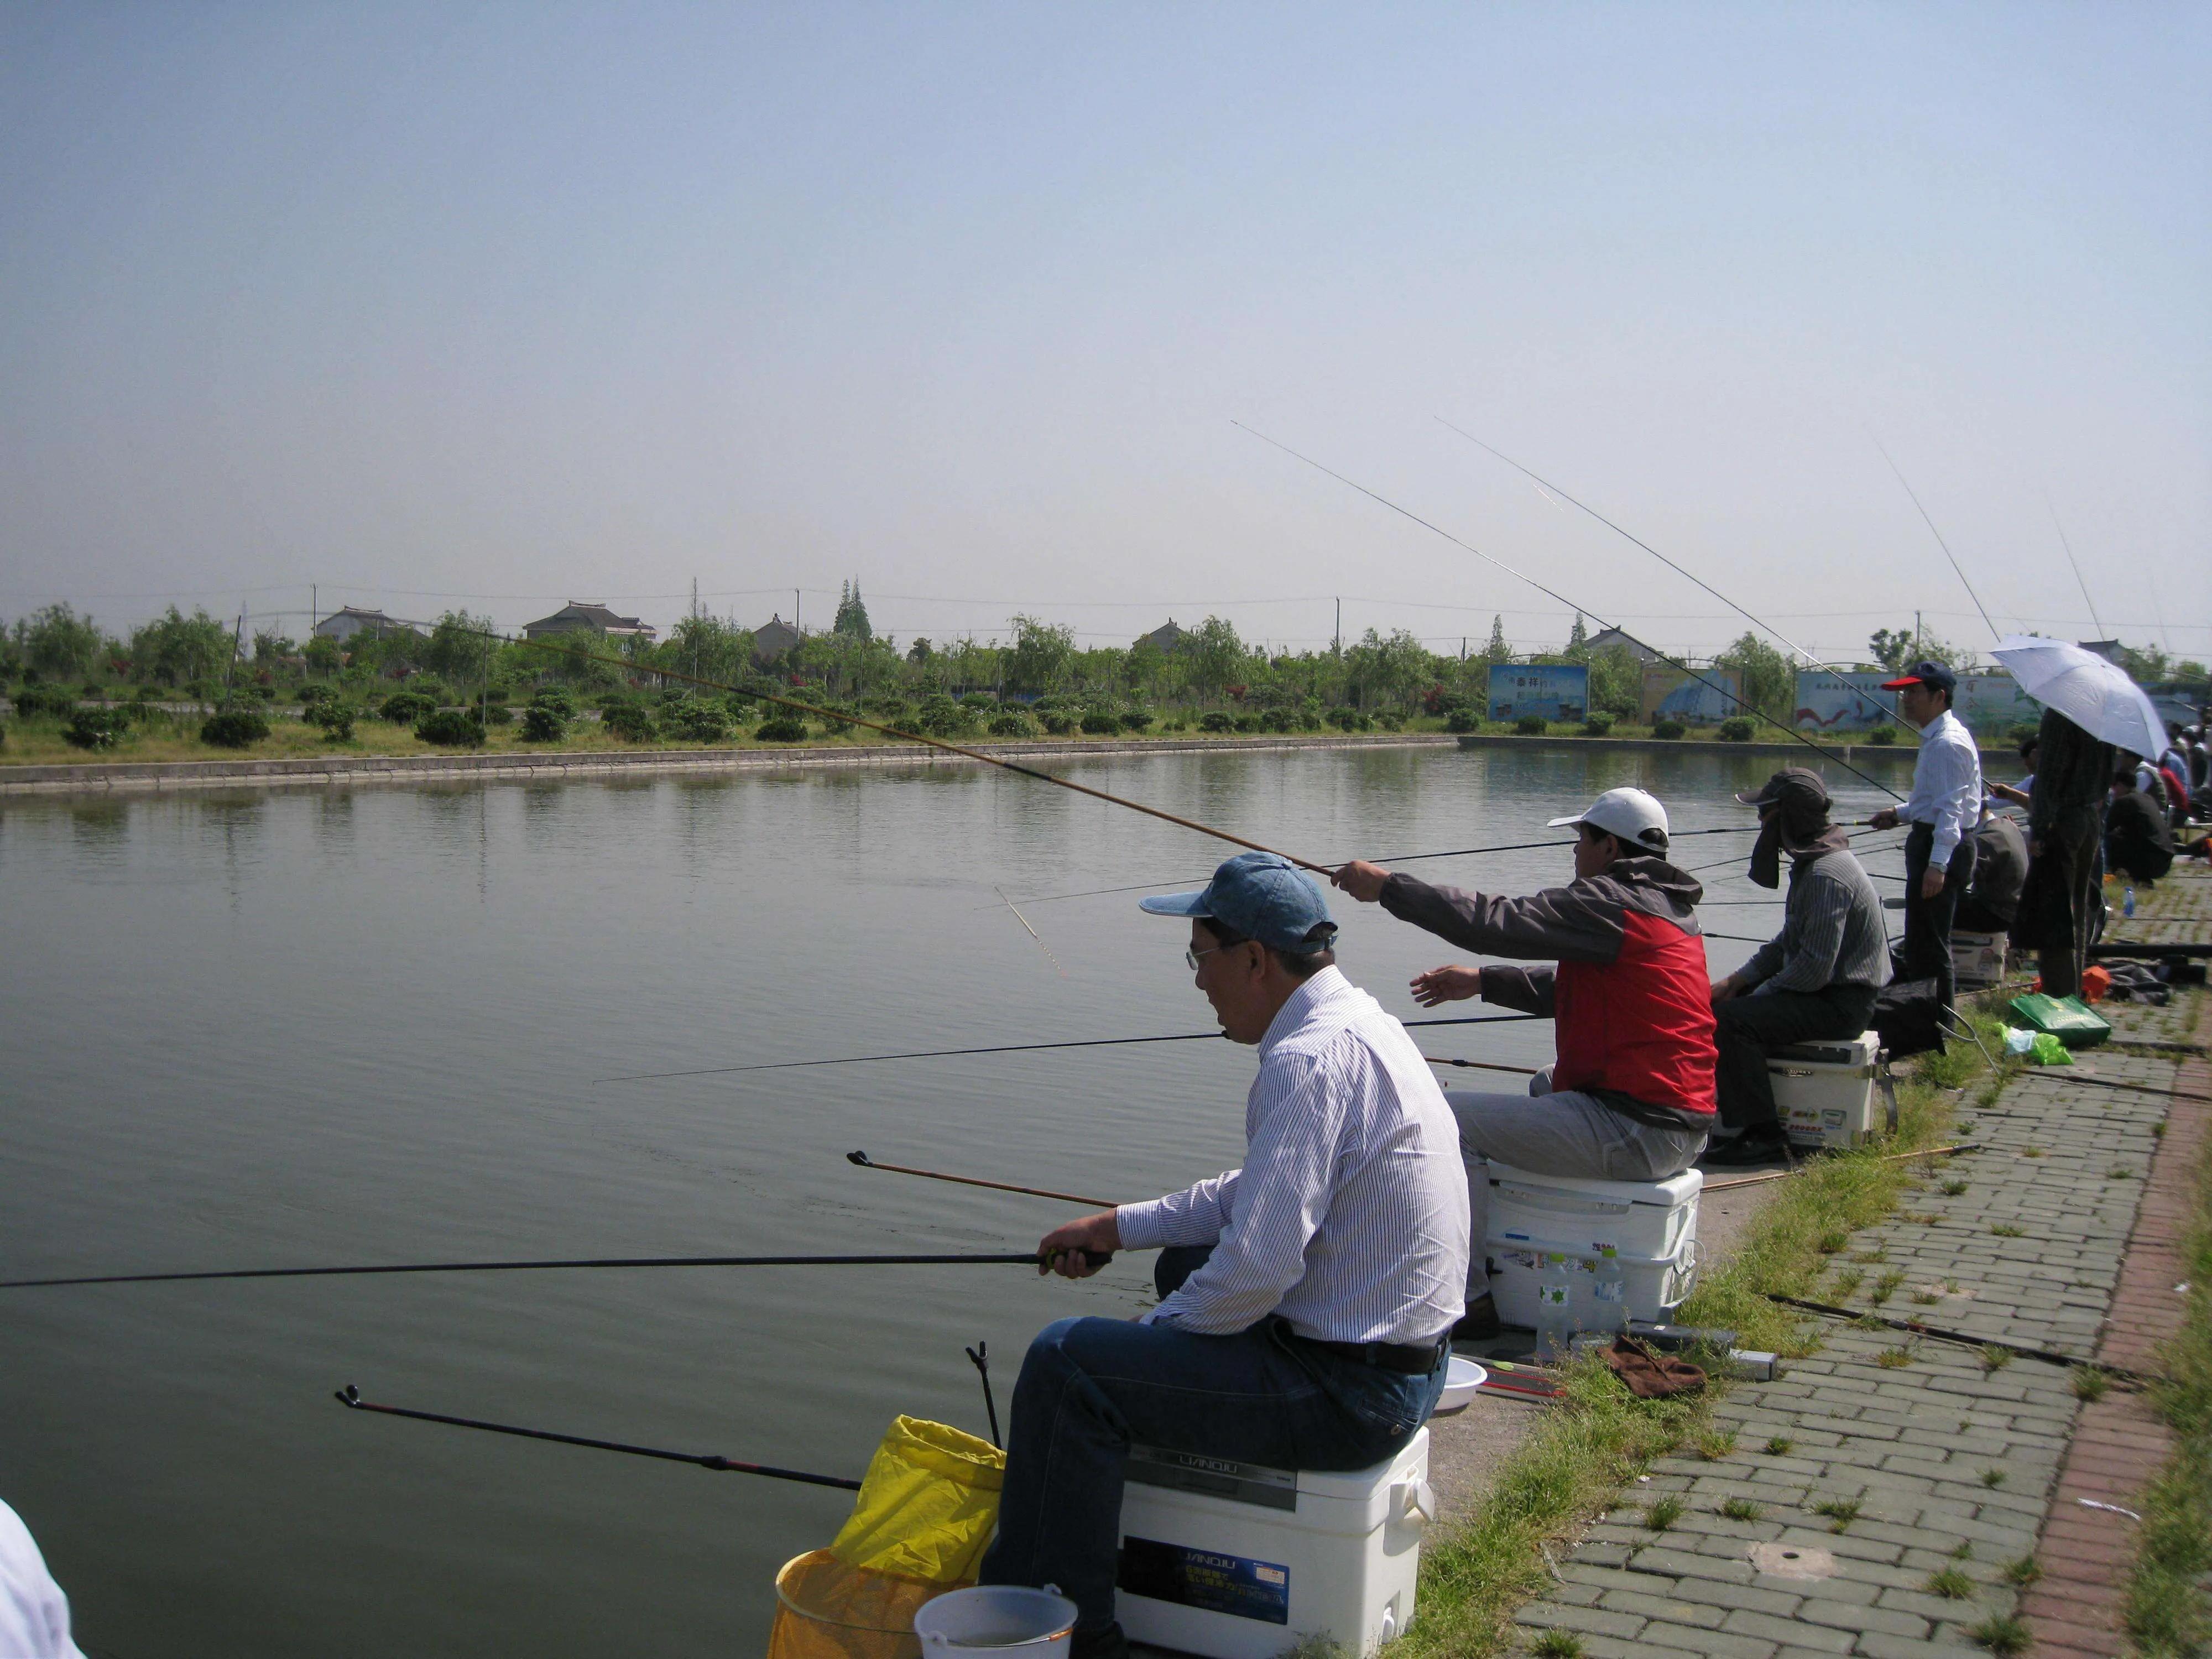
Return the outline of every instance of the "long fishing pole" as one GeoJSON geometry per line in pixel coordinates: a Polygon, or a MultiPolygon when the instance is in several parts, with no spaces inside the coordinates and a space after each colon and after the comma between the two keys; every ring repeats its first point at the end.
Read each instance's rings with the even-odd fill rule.
{"type": "Polygon", "coordinates": [[[799,700],[717,681],[654,665],[640,665],[620,658],[582,651],[548,641],[512,638],[489,630],[474,629],[481,637],[551,652],[569,660],[597,662],[633,674],[646,673],[801,712],[832,724],[859,726],[898,740],[918,743],[1139,812],[1248,849],[1273,854],[1312,873],[1328,875],[1333,867],[1309,860],[1216,827],[952,741],[883,724],[856,714],[829,709],[799,700]]]}
{"type": "Polygon", "coordinates": [[[1898,800],[1905,799],[1889,785],[1867,773],[1793,727],[1749,705],[1684,660],[1637,637],[1591,606],[1579,605],[1550,586],[1343,474],[1241,422],[1231,422],[1285,453],[1350,488],[1562,604],[1585,612],[1727,701],[1746,707],[1750,714],[1898,800]]]}
{"type": "Polygon", "coordinates": [[[448,1261],[445,1262],[193,1271],[72,1276],[0,1281],[0,1290],[128,1284],[518,1271],[832,1266],[1017,1265],[1038,1267],[1045,1259],[1034,1250],[1024,1253],[994,1253],[680,1256],[448,1261]]]}
{"type": "Polygon", "coordinates": [[[2076,560],[2047,489],[2045,492],[2046,503],[2069,563],[2075,576],[2100,638],[2106,637],[2092,596],[2076,560]]]}
{"type": "MultiPolygon", "coordinates": [[[[647,1074],[635,1074],[594,1079],[594,1085],[663,1080],[775,1070],[902,1060],[1225,1039],[1225,1032],[1217,1031],[996,1045],[717,1066],[647,1074]]],[[[1407,1026],[1452,1025],[1525,1022],[1550,1017],[1519,1013],[1455,1018],[1401,1021],[1407,1026]]]]}
{"type": "Polygon", "coordinates": [[[874,1161],[863,1151],[856,1150],[847,1154],[847,1161],[858,1167],[907,1175],[942,1182],[1036,1196],[1101,1207],[1115,1207],[1121,1200],[1069,1194],[1060,1191],[874,1161]]]}
{"type": "Polygon", "coordinates": [[[349,1383],[333,1395],[348,1408],[404,1419],[688,1464],[717,1472],[739,1473],[842,1490],[859,1491],[862,1485],[859,1480],[738,1460],[719,1455],[689,1453],[391,1406],[362,1399],[356,1385],[349,1383]]]}
{"type": "Polygon", "coordinates": [[[1909,497],[1946,556],[1960,582],[1972,600],[1995,639],[2001,642],[2005,636],[1996,628],[1943,537],[1904,474],[1869,428],[1868,434],[1909,497]]]}
{"type": "Polygon", "coordinates": [[[1783,643],[1804,661],[1830,676],[1846,689],[1853,689],[1843,672],[1817,657],[1709,583],[1594,507],[1512,457],[1439,416],[1437,420],[1449,429],[1517,471],[1545,489],[1557,495],[1644,551],[1783,643]]]}
{"type": "MultiPolygon", "coordinates": [[[[1384,857],[1366,860],[1380,865],[1554,848],[1571,848],[1576,844],[1573,841],[1553,839],[1538,842],[1503,844],[1384,857]]],[[[1208,878],[1194,876],[1108,888],[1026,897],[1024,902],[1032,905],[1073,899],[1150,890],[1191,883],[1202,883],[1208,878]]],[[[1670,842],[1694,836],[1755,834],[1759,827],[1756,823],[1678,831],[1669,835],[1670,842]]],[[[997,908],[994,905],[978,908],[997,908]]]]}

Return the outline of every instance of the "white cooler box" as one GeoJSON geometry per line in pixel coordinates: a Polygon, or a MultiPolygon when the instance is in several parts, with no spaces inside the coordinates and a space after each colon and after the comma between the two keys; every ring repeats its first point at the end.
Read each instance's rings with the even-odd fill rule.
{"type": "Polygon", "coordinates": [[[1779,1119],[1790,1142],[1800,1146],[1842,1148],[1859,1145],[1885,1126],[1893,1131],[1898,1119],[1895,1093],[1876,1032],[1868,1030],[1856,1037],[1780,1047],[1769,1054],[1768,1064],[1779,1119]]]}
{"type": "Polygon", "coordinates": [[[1968,932],[1954,929],[1950,941],[1955,984],[1961,988],[1979,988],[1997,983],[2005,976],[2008,939],[2005,934],[1968,932]]]}
{"type": "Polygon", "coordinates": [[[1437,1508],[1428,1479],[1429,1437],[1425,1426],[1393,1459],[1354,1473],[1293,1472],[1134,1445],[1127,1465],[1116,1601],[1117,1618],[1131,1640],[1217,1659],[1271,1659],[1308,1637],[1326,1635],[1354,1656],[1365,1656],[1406,1630],[1413,1616],[1419,1543],[1437,1508]]]}
{"type": "Polygon", "coordinates": [[[1571,1306],[1589,1308],[1592,1267],[1602,1246],[1612,1245],[1623,1268],[1625,1297],[1631,1318],[1662,1321],[1686,1297],[1695,1282],[1697,1216],[1704,1173],[1693,1169],[1657,1182],[1627,1182],[1530,1174],[1492,1161],[1488,1166],[1487,1254],[1493,1298],[1501,1322],[1520,1327],[1535,1326],[1535,1273],[1540,1255],[1564,1253],[1575,1286],[1571,1306]]]}

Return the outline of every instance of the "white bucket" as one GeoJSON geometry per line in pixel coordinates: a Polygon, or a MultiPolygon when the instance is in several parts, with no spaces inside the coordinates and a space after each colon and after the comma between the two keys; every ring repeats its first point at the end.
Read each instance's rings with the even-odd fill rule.
{"type": "Polygon", "coordinates": [[[1018,1650],[1018,1659],[1066,1659],[1071,1650],[1077,1607],[1051,1587],[1042,1589],[1012,1585],[981,1585],[950,1592],[925,1602],[915,1614],[915,1628],[927,1659],[951,1659],[964,1653],[1011,1654],[1018,1650]]]}

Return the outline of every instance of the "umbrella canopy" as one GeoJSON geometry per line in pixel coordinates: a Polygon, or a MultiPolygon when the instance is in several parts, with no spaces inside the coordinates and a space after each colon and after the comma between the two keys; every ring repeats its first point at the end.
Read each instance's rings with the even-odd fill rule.
{"type": "Polygon", "coordinates": [[[2146,694],[2118,665],[2069,642],[2030,635],[2014,635],[2002,641],[1992,654],[2010,671],[2024,693],[2105,742],[2142,757],[2155,757],[2167,744],[2165,727],[2146,694]]]}

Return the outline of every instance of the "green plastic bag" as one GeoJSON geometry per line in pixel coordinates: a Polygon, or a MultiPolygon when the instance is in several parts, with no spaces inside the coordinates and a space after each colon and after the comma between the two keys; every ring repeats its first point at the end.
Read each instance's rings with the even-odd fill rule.
{"type": "Polygon", "coordinates": [[[2049,1032],[2039,1032],[2034,1035],[2028,1054],[2032,1063],[2043,1066],[2069,1066],[2073,1064],[2070,1054],[2060,1039],[2049,1032]]]}
{"type": "Polygon", "coordinates": [[[2016,996],[2008,1005],[2010,1012],[2027,1028],[2053,1036],[2069,1048],[2093,1047],[2104,1042],[2112,1035],[2110,1024],[2076,997],[2054,998],[2039,992],[2016,996]]]}

